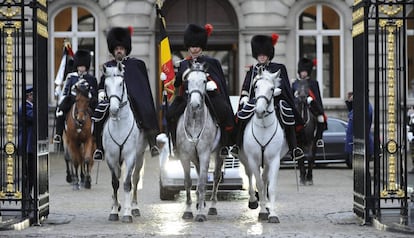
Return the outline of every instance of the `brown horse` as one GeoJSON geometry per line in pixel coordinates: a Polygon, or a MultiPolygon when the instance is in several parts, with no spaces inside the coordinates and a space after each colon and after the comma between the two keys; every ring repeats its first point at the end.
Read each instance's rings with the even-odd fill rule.
{"type": "Polygon", "coordinates": [[[86,81],[82,80],[75,84],[76,97],[75,101],[66,117],[65,134],[64,138],[65,148],[65,157],[66,161],[70,161],[70,171],[72,178],[72,183],[75,190],[80,188],[78,171],[80,166],[80,173],[81,181],[86,189],[91,189],[91,170],[94,162],[93,159],[93,152],[96,147],[92,132],[92,122],[91,118],[92,112],[89,106],[90,99],[89,86],[86,81]]]}

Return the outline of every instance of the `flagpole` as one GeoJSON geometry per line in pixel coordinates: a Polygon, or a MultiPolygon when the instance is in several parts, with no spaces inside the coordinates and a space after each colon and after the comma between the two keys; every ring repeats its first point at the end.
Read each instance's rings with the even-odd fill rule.
{"type": "MultiPolygon", "coordinates": [[[[165,121],[165,126],[164,130],[167,135],[169,148],[169,154],[172,155],[171,144],[171,136],[168,127],[168,121],[166,117],[168,113],[168,109],[169,105],[168,100],[168,94],[165,87],[165,80],[167,79],[167,75],[162,71],[162,65],[160,64],[159,68],[159,72],[161,84],[162,92],[162,122],[163,128],[164,126],[164,119],[165,121]]],[[[160,29],[161,27],[165,29],[165,24],[163,16],[161,12],[162,4],[163,4],[162,0],[157,0],[156,3],[156,11],[157,15],[160,20],[160,29]]],[[[159,59],[161,59],[162,52],[161,51],[161,42],[160,40],[159,49],[159,59]]]]}

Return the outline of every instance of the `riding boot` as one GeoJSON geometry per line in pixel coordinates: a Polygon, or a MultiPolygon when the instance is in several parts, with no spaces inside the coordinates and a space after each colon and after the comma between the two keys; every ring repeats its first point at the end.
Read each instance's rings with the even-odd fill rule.
{"type": "Polygon", "coordinates": [[[285,129],[286,137],[289,147],[290,152],[291,150],[293,160],[297,160],[300,159],[304,157],[304,153],[302,149],[297,146],[297,142],[296,135],[295,126],[293,125],[285,125],[285,129]]]}
{"type": "Polygon", "coordinates": [[[60,144],[58,143],[62,143],[62,137],[64,128],[65,118],[63,114],[56,117],[56,133],[53,139],[53,143],[60,144]]]}
{"type": "Polygon", "coordinates": [[[101,122],[94,122],[93,136],[94,136],[96,144],[96,150],[94,151],[93,158],[95,160],[102,161],[104,158],[104,152],[102,143],[102,139],[103,123],[101,122]]]}
{"type": "Polygon", "coordinates": [[[323,134],[324,127],[325,127],[324,123],[319,123],[318,121],[317,125],[316,136],[316,147],[324,147],[324,142],[322,138],[323,134]]]}
{"type": "Polygon", "coordinates": [[[157,146],[156,145],[156,137],[158,133],[156,130],[152,129],[146,129],[145,132],[146,139],[148,140],[148,143],[150,147],[150,152],[152,157],[159,155],[159,150],[157,146]]]}
{"type": "Polygon", "coordinates": [[[237,157],[239,152],[239,147],[235,144],[233,128],[229,129],[230,128],[221,128],[221,145],[223,145],[220,150],[220,156],[223,157],[227,157],[231,154],[232,156],[237,157]]]}

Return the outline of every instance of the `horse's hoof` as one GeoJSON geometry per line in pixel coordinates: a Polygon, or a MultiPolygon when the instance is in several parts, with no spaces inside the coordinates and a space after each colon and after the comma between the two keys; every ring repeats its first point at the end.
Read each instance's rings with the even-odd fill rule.
{"type": "Polygon", "coordinates": [[[181,217],[184,219],[192,219],[193,217],[193,213],[191,212],[184,212],[183,216],[181,217]]]}
{"type": "Polygon", "coordinates": [[[72,183],[72,179],[71,175],[68,174],[66,177],[66,182],[68,183],[72,183]]]}
{"type": "Polygon", "coordinates": [[[258,207],[258,201],[253,201],[255,202],[250,202],[248,203],[248,207],[251,209],[257,209],[258,207]]]}
{"type": "Polygon", "coordinates": [[[119,219],[119,218],[118,214],[110,214],[109,219],[107,220],[112,221],[118,221],[119,219]]]}
{"type": "Polygon", "coordinates": [[[132,223],[132,216],[123,216],[121,221],[124,223],[132,223]]]}
{"type": "Polygon", "coordinates": [[[87,181],[84,185],[85,188],[87,189],[91,189],[91,185],[90,180],[88,183],[87,181]]]}
{"type": "Polygon", "coordinates": [[[209,207],[208,215],[217,215],[217,209],[212,207],[210,209],[209,207]]]}
{"type": "Polygon", "coordinates": [[[132,209],[132,211],[131,212],[134,217],[136,217],[140,216],[140,210],[138,209],[132,209]]]}
{"type": "Polygon", "coordinates": [[[277,216],[269,216],[268,218],[268,222],[271,223],[280,223],[280,222],[277,216]]]}
{"type": "Polygon", "coordinates": [[[305,184],[306,186],[306,182],[305,179],[300,179],[300,185],[304,186],[305,184]]]}
{"type": "Polygon", "coordinates": [[[258,217],[259,221],[268,220],[268,215],[270,214],[266,213],[260,212],[258,217]]]}
{"type": "Polygon", "coordinates": [[[207,219],[206,215],[199,214],[197,215],[196,216],[195,221],[202,222],[206,221],[207,219]]]}
{"type": "Polygon", "coordinates": [[[309,185],[313,185],[313,180],[308,180],[307,183],[309,185]]]}

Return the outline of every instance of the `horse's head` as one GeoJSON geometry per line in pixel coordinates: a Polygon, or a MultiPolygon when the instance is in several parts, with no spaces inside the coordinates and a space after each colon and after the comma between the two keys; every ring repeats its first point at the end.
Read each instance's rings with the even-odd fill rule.
{"type": "Polygon", "coordinates": [[[266,70],[264,71],[260,71],[258,75],[254,78],[254,90],[256,99],[256,103],[255,112],[257,117],[262,118],[267,115],[274,112],[273,98],[278,95],[279,95],[281,91],[278,87],[280,86],[280,80],[279,76],[280,74],[280,70],[275,73],[271,73],[266,70]]]}
{"type": "Polygon", "coordinates": [[[116,116],[121,108],[127,104],[127,97],[126,88],[124,80],[124,65],[119,62],[116,66],[108,67],[104,65],[103,68],[103,73],[105,77],[105,89],[107,97],[109,98],[110,104],[109,110],[112,117],[116,116]]]}
{"type": "Polygon", "coordinates": [[[90,114],[89,103],[92,96],[90,92],[90,86],[86,80],[84,79],[80,79],[74,86],[75,91],[76,93],[76,97],[75,101],[76,105],[73,118],[76,120],[77,127],[80,128],[82,127],[87,118],[90,114]]]}
{"type": "Polygon", "coordinates": [[[307,98],[309,95],[309,85],[308,80],[298,80],[297,83],[297,87],[294,93],[294,95],[295,97],[298,102],[306,102],[307,98]]]}
{"type": "Polygon", "coordinates": [[[204,66],[204,63],[197,63],[199,62],[191,64],[191,67],[184,72],[183,77],[184,81],[187,82],[187,89],[189,96],[189,102],[191,106],[193,109],[197,109],[201,107],[203,105],[204,101],[204,96],[206,92],[207,76],[206,70],[204,66]]]}

